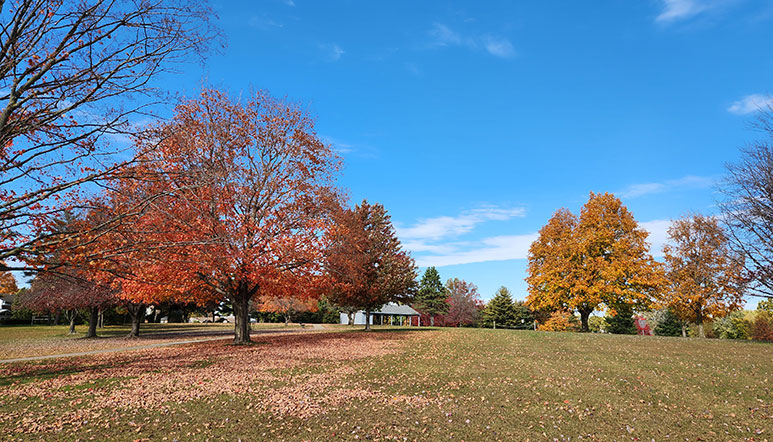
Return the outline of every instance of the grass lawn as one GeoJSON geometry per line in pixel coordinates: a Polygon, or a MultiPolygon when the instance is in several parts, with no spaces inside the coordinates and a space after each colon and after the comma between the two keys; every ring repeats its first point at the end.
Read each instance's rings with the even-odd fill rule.
{"type": "Polygon", "coordinates": [[[25,440],[361,440],[711,440],[773,440],[773,344],[713,340],[476,329],[403,329],[386,327],[369,334],[339,327],[332,332],[257,336],[255,345],[240,348],[221,341],[85,357],[0,365],[0,425],[4,429],[3,438],[25,440]]]}
{"type": "MultiPolygon", "coordinates": [[[[54,326],[38,325],[0,325],[0,359],[8,359],[42,355],[49,355],[141,345],[147,343],[159,343],[203,337],[214,332],[226,333],[233,332],[234,325],[226,323],[188,323],[184,324],[142,324],[140,331],[141,335],[140,339],[126,339],[131,325],[107,326],[97,330],[99,339],[84,340],[88,325],[77,325],[75,335],[69,335],[69,326],[65,325],[54,326]]],[[[284,329],[284,324],[270,323],[252,324],[253,330],[284,329]]],[[[286,328],[298,328],[298,324],[291,324],[286,328]]]]}

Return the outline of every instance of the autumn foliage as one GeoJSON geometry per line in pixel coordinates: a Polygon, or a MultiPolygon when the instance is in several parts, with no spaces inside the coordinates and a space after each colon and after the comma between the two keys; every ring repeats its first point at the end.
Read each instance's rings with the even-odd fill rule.
{"type": "Polygon", "coordinates": [[[742,257],[732,251],[728,238],[716,218],[699,215],[694,215],[673,222],[668,231],[670,241],[664,248],[667,273],[669,283],[663,303],[681,319],[698,324],[699,336],[704,337],[703,322],[710,318],[722,317],[742,306],[744,287],[743,272],[744,266],[742,257]]]}
{"type": "Polygon", "coordinates": [[[409,301],[415,292],[417,271],[413,260],[407,252],[403,250],[384,206],[364,201],[353,209],[344,209],[337,212],[334,223],[328,233],[329,245],[326,254],[325,268],[327,275],[327,283],[326,292],[328,299],[337,305],[357,308],[366,311],[366,329],[370,329],[370,312],[378,309],[388,302],[402,302],[409,301]]]}
{"type": "Polygon", "coordinates": [[[662,268],[650,255],[647,240],[648,233],[639,227],[633,216],[617,197],[608,193],[600,194],[591,193],[589,200],[583,207],[579,217],[564,209],[558,210],[540,232],[539,238],[530,246],[527,283],[529,287],[528,305],[535,311],[553,311],[565,309],[580,312],[582,331],[588,331],[588,317],[596,309],[624,304],[633,305],[640,309],[649,308],[664,281],[662,268]]]}

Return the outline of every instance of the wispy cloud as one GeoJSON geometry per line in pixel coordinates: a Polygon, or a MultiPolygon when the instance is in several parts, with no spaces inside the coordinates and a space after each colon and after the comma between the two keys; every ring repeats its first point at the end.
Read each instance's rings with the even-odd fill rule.
{"type": "Polygon", "coordinates": [[[338,139],[334,138],[330,136],[320,134],[319,138],[324,142],[331,145],[334,151],[341,154],[351,153],[351,152],[355,151],[355,146],[351,144],[338,139]]]}
{"type": "Polygon", "coordinates": [[[656,21],[662,23],[669,23],[690,18],[706,10],[708,6],[706,1],[696,0],[661,0],[663,11],[656,17],[656,21]]]}
{"type": "Polygon", "coordinates": [[[479,224],[488,221],[502,221],[525,216],[525,208],[513,208],[507,209],[496,207],[485,207],[466,212],[457,216],[444,216],[424,219],[409,227],[398,227],[397,232],[400,239],[423,240],[428,241],[451,237],[456,237],[471,231],[479,224]]]}
{"type": "Polygon", "coordinates": [[[294,0],[283,0],[283,3],[288,6],[292,7],[296,6],[294,0]]]}
{"type": "Polygon", "coordinates": [[[330,44],[319,44],[319,48],[322,50],[326,60],[330,62],[334,62],[340,60],[342,56],[345,52],[339,45],[332,43],[330,44]]]}
{"type": "Polygon", "coordinates": [[[658,182],[641,183],[632,185],[615,194],[623,198],[634,198],[648,195],[671,192],[690,189],[698,189],[711,187],[714,183],[714,179],[710,177],[694,176],[690,175],[677,179],[658,182]]]}
{"type": "Polygon", "coordinates": [[[433,48],[452,47],[450,46],[464,47],[476,51],[484,51],[494,56],[502,58],[511,58],[515,56],[516,52],[511,42],[506,38],[499,36],[487,35],[465,35],[453,30],[445,24],[439,23],[434,23],[432,27],[428,32],[430,38],[429,47],[433,48]]]}
{"type": "Polygon", "coordinates": [[[518,259],[523,259],[527,257],[529,248],[532,242],[537,239],[538,233],[533,234],[496,236],[485,238],[478,242],[471,249],[451,251],[447,253],[416,257],[417,265],[422,267],[433,266],[448,266],[493,261],[498,261],[518,259]]]}
{"type": "Polygon", "coordinates": [[[516,55],[515,49],[509,40],[502,38],[489,37],[486,39],[485,46],[486,50],[492,55],[504,58],[510,58],[516,55]]]}
{"type": "Polygon", "coordinates": [[[654,257],[663,257],[663,245],[668,241],[668,235],[667,231],[671,224],[671,220],[653,220],[639,223],[640,227],[649,232],[648,241],[651,245],[650,252],[654,257]]]}
{"type": "Polygon", "coordinates": [[[284,24],[276,21],[264,14],[262,15],[255,15],[251,17],[248,22],[249,26],[257,29],[266,30],[274,28],[283,28],[284,24]]]}
{"type": "Polygon", "coordinates": [[[739,100],[734,102],[727,110],[731,113],[739,115],[744,115],[754,113],[763,110],[767,110],[773,108],[773,97],[768,95],[756,94],[748,95],[739,100]]]}
{"type": "MultiPolygon", "coordinates": [[[[409,247],[409,243],[404,244],[406,248],[415,252],[430,252],[430,254],[422,254],[416,258],[417,265],[421,267],[435,266],[437,267],[468,264],[484,262],[526,259],[531,245],[538,237],[537,232],[527,234],[495,236],[484,238],[479,241],[445,245],[434,248],[420,242],[420,248],[414,250],[409,247]]],[[[651,245],[650,252],[654,257],[661,257],[663,246],[667,241],[668,237],[667,231],[671,223],[670,220],[653,220],[640,223],[640,227],[649,232],[648,241],[651,245]]]]}

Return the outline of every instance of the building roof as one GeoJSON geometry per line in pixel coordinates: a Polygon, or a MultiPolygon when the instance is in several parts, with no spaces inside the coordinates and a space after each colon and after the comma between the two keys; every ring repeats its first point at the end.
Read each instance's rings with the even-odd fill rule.
{"type": "Polygon", "coordinates": [[[393,303],[386,304],[378,311],[372,313],[381,314],[394,315],[417,316],[420,314],[408,305],[400,305],[393,303]]]}

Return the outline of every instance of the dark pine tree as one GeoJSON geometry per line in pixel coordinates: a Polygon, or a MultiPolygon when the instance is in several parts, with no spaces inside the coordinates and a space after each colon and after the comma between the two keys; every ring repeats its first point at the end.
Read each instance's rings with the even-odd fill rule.
{"type": "Polygon", "coordinates": [[[447,314],[449,308],[446,290],[441,280],[439,273],[435,267],[428,267],[421,279],[415,301],[414,307],[422,313],[430,316],[431,325],[434,326],[434,317],[437,315],[447,314]]]}

